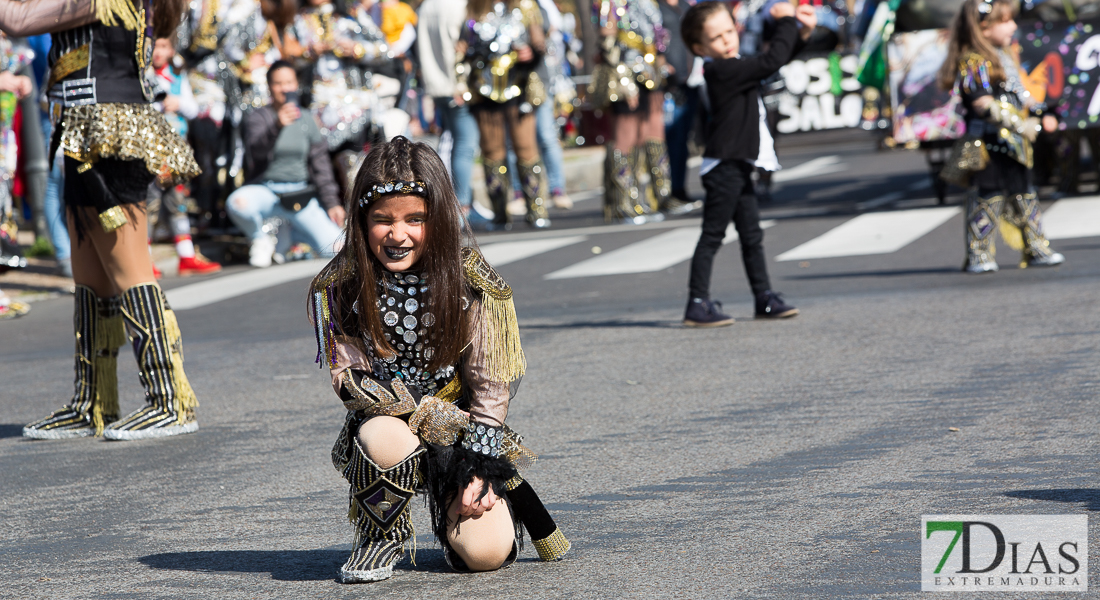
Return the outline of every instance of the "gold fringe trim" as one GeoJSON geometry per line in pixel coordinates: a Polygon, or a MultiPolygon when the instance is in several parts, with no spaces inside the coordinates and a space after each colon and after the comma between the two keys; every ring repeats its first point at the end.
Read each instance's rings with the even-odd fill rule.
{"type": "Polygon", "coordinates": [[[481,294],[481,318],[488,319],[490,335],[485,348],[487,374],[492,381],[503,383],[509,383],[518,379],[525,373],[526,361],[521,347],[518,321],[512,297],[512,290],[503,279],[475,249],[463,248],[463,266],[468,284],[481,294]]]}
{"type": "Polygon", "coordinates": [[[1022,251],[1025,247],[1023,232],[1018,226],[1009,222],[1002,217],[999,221],[999,232],[1002,239],[1008,246],[1018,251],[1022,251]]]}
{"type": "Polygon", "coordinates": [[[570,543],[565,537],[559,528],[556,528],[554,532],[549,536],[540,540],[532,540],[532,544],[534,545],[540,559],[544,561],[553,561],[562,558],[568,551],[571,547],[570,543]]]}
{"type": "Polygon", "coordinates": [[[66,108],[63,115],[60,148],[66,155],[82,163],[93,164],[102,157],[123,160],[141,160],[162,186],[183,183],[199,174],[201,170],[195,161],[191,147],[187,143],[150,104],[105,103],[66,108]]]}
{"type": "Polygon", "coordinates": [[[487,375],[493,381],[505,383],[518,380],[525,373],[526,361],[521,347],[518,322],[512,298],[503,301],[487,294],[482,297],[481,304],[482,318],[487,318],[491,324],[490,330],[494,333],[486,342],[485,354],[487,375]]]}
{"type": "Polygon", "coordinates": [[[145,25],[141,10],[129,0],[93,0],[93,10],[98,20],[108,26],[121,26],[130,31],[142,31],[145,25]]]}
{"type": "Polygon", "coordinates": [[[165,325],[165,334],[171,351],[172,377],[176,387],[175,394],[175,401],[179,424],[184,424],[192,416],[194,411],[199,405],[197,398],[184,371],[181,334],[178,323],[173,311],[165,305],[164,315],[165,325]]]}
{"type": "Polygon", "coordinates": [[[127,340],[122,314],[110,317],[99,317],[97,324],[95,352],[93,363],[96,399],[92,407],[92,417],[96,436],[101,436],[106,425],[105,415],[112,415],[117,419],[120,414],[117,374],[117,351],[127,340]]]}

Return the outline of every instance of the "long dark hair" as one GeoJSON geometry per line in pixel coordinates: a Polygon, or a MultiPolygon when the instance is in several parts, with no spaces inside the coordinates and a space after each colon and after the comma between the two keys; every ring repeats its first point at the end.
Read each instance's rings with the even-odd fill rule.
{"type": "Polygon", "coordinates": [[[423,197],[427,210],[424,253],[415,267],[426,279],[429,285],[427,300],[436,319],[431,344],[435,352],[427,367],[432,371],[457,363],[470,335],[464,316],[464,297],[469,297],[464,277],[461,257],[463,234],[472,239],[472,234],[463,218],[451,180],[440,158],[430,146],[398,136],[386,143],[376,145],[366,157],[358,171],[346,203],[348,216],[345,244],[333,261],[334,266],[355,264],[358,276],[342,282],[347,289],[338,290],[338,298],[358,300],[360,309],[356,317],[345,313],[344,318],[356,324],[359,332],[365,333],[380,356],[393,356],[396,350],[385,340],[380,314],[374,308],[378,299],[378,282],[385,269],[369,249],[367,232],[370,204],[361,207],[359,201],[374,184],[392,181],[422,181],[427,191],[423,197]]]}
{"type": "Polygon", "coordinates": [[[997,51],[983,33],[984,27],[995,25],[1014,18],[1017,6],[1010,0],[965,0],[962,5],[952,24],[947,57],[939,71],[938,81],[941,88],[947,90],[953,87],[959,72],[959,62],[967,54],[971,52],[978,54],[990,63],[989,77],[992,83],[999,83],[1005,81],[1005,71],[997,51]],[[983,15],[980,8],[984,5],[988,7],[989,12],[983,15]]]}

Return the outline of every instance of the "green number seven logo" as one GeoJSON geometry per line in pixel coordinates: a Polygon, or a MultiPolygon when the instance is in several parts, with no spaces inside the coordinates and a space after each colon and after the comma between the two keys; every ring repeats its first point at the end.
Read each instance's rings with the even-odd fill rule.
{"type": "Polygon", "coordinates": [[[964,522],[942,522],[928,521],[926,531],[926,540],[933,532],[942,531],[954,531],[955,535],[944,553],[934,573],[939,574],[946,562],[957,542],[962,535],[964,522]]]}

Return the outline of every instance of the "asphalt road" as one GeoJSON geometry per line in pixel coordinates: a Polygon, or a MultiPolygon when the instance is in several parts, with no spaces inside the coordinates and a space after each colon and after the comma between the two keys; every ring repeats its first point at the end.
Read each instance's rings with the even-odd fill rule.
{"type": "MultiPolygon", "coordinates": [[[[1013,250],[1001,248],[1001,273],[983,276],[962,275],[962,217],[956,214],[899,250],[877,255],[779,261],[775,258],[861,214],[857,204],[911,185],[905,196],[873,208],[886,212],[936,208],[915,188],[924,164],[919,155],[873,152],[862,145],[840,159],[849,168],[787,184],[777,192],[765,241],[773,283],[803,314],[787,322],[755,322],[735,243],[723,249],[715,266],[714,293],[739,320],[730,328],[702,331],[679,327],[686,296],[687,263],[641,273],[546,279],[552,273],[676,229],[590,229],[566,234],[583,239],[500,267],[515,290],[529,367],[508,419],[542,457],[528,475],[574,546],[561,563],[539,563],[529,543],[518,563],[498,572],[470,576],[449,573],[418,501],[416,567],[406,562],[391,581],[343,587],[334,578],[350,547],[345,483],[330,465],[329,452],[345,412],[313,359],[316,351],[306,316],[304,278],[180,313],[188,373],[202,403],[198,434],[148,442],[21,440],[20,427],[62,404],[71,393],[71,299],[38,301],[29,316],[0,324],[0,598],[618,598],[899,598],[920,596],[920,516],[934,513],[1087,514],[1100,508],[1096,440],[1100,378],[1100,236],[1055,241],[1069,261],[1055,269],[1017,269],[1013,250]],[[864,189],[807,200],[812,191],[859,183],[878,171],[884,181],[864,189]]],[[[123,410],[137,408],[141,393],[132,359],[119,359],[123,410]]],[[[520,229],[511,234],[482,237],[483,245],[540,239],[520,229]]],[[[794,165],[824,155],[820,149],[790,160],[794,165]]],[[[195,280],[165,280],[169,291],[195,280]]]]}

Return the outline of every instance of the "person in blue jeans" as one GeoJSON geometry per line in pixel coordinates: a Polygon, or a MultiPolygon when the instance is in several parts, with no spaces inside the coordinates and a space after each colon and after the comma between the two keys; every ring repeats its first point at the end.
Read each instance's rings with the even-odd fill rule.
{"type": "Polygon", "coordinates": [[[297,105],[298,80],[292,65],[284,61],[276,61],[268,70],[267,79],[273,103],[249,113],[243,122],[249,183],[233,192],[227,200],[227,212],[232,221],[251,239],[249,263],[257,267],[271,266],[276,241],[263,228],[264,219],[279,217],[291,225],[292,235],[309,243],[313,250],[322,257],[332,257],[342,244],[342,232],[345,216],[326,143],[313,119],[297,105]],[[317,193],[298,209],[283,206],[278,195],[306,190],[312,183],[317,193]]]}
{"type": "Polygon", "coordinates": [[[417,27],[420,34],[416,39],[421,81],[425,94],[433,97],[443,131],[448,132],[452,139],[449,166],[458,201],[471,225],[484,226],[489,222],[472,208],[471,176],[479,146],[480,135],[477,123],[465,99],[457,90],[456,51],[466,19],[466,2],[462,0],[424,0],[419,6],[417,27]]]}

